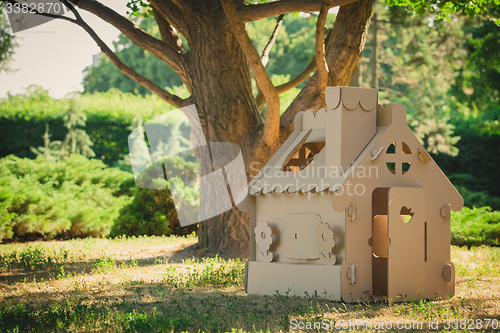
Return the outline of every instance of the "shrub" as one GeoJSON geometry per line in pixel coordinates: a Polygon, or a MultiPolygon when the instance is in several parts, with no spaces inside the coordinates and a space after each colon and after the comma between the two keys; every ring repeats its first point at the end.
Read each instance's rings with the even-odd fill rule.
{"type": "Polygon", "coordinates": [[[163,163],[167,171],[168,183],[163,177],[163,166],[161,162],[157,162],[144,170],[138,178],[137,183],[141,186],[136,189],[132,202],[123,207],[120,211],[119,217],[115,221],[110,236],[114,237],[122,235],[130,236],[133,235],[167,235],[171,234],[184,235],[190,234],[198,228],[195,224],[184,228],[180,226],[178,217],[176,211],[176,207],[189,211],[197,212],[199,192],[195,189],[187,188],[183,188],[182,193],[183,198],[181,202],[173,202],[170,192],[170,183],[175,182],[179,184],[198,177],[198,165],[193,162],[188,162],[179,156],[173,156],[164,160],[163,163]],[[166,189],[162,190],[145,189],[151,188],[152,183],[160,183],[165,184],[166,189]]]}
{"type": "Polygon", "coordinates": [[[108,236],[113,221],[118,215],[119,209],[131,199],[127,196],[117,196],[112,194],[120,192],[128,192],[121,185],[131,177],[130,173],[124,172],[114,168],[106,168],[105,164],[98,160],[90,160],[80,155],[74,154],[64,161],[51,162],[40,156],[35,160],[10,156],[0,159],[0,240],[15,238],[22,240],[40,236],[47,238],[66,238],[92,236],[108,236]]]}
{"type": "Polygon", "coordinates": [[[497,167],[500,163],[500,154],[498,153],[500,144],[500,135],[497,133],[479,133],[471,129],[473,126],[472,121],[462,120],[461,124],[457,122],[456,125],[462,127],[455,133],[461,137],[460,141],[456,145],[460,152],[458,156],[454,157],[443,154],[432,155],[434,159],[443,171],[450,179],[455,186],[460,187],[460,191],[464,197],[465,205],[470,208],[475,207],[489,206],[496,210],[500,210],[500,177],[496,176],[497,167]],[[464,187],[468,193],[463,192],[464,187]],[[469,128],[465,131],[463,128],[469,128]]]}
{"type": "Polygon", "coordinates": [[[469,208],[478,207],[482,207],[486,206],[491,207],[495,210],[500,209],[500,198],[489,194],[487,190],[477,191],[471,190],[467,187],[462,185],[456,185],[457,190],[459,191],[462,196],[464,200],[464,205],[469,208]]]}
{"type": "Polygon", "coordinates": [[[83,113],[87,117],[85,129],[93,143],[92,148],[98,158],[102,159],[107,165],[113,166],[128,153],[128,136],[131,131],[129,127],[135,117],[140,117],[145,121],[174,109],[169,105],[156,96],[151,95],[144,97],[122,92],[114,89],[104,93],[77,95],[57,100],[50,97],[47,90],[36,86],[30,86],[25,94],[10,95],[6,98],[0,100],[0,126],[4,129],[0,133],[0,158],[13,154],[19,157],[35,158],[35,154],[29,148],[44,145],[42,138],[46,129],[46,123],[50,125],[51,141],[63,141],[67,133],[62,115],[66,111],[75,105],[75,110],[83,113]]]}
{"type": "Polygon", "coordinates": [[[460,212],[452,213],[451,232],[451,238],[452,244],[460,246],[477,246],[481,245],[500,246],[500,211],[494,211],[488,206],[470,209],[470,208],[464,206],[460,212]]]}

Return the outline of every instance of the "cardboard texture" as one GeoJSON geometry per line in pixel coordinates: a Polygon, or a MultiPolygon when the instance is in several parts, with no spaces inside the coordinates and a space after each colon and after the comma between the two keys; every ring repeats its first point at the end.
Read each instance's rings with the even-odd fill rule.
{"type": "Polygon", "coordinates": [[[455,288],[454,265],[450,261],[450,212],[461,210],[463,199],[430,156],[406,124],[406,110],[401,104],[377,105],[377,91],[373,89],[346,87],[327,87],[325,95],[327,109],[299,112],[295,118],[295,130],[238,199],[240,210],[251,210],[249,262],[246,266],[245,281],[246,291],[251,294],[272,295],[277,291],[302,296],[316,292],[321,297],[349,302],[389,298],[395,301],[453,296],[455,288]]]}

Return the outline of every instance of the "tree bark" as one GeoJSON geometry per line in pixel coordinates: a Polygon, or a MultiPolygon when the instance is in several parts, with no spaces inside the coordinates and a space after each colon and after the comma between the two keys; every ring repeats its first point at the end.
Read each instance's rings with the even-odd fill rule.
{"type": "Polygon", "coordinates": [[[371,82],[371,87],[375,89],[378,89],[378,69],[377,71],[378,63],[378,49],[377,51],[378,45],[377,39],[378,35],[377,22],[377,16],[376,12],[373,16],[374,21],[373,23],[372,32],[373,36],[372,41],[372,53],[370,65],[371,65],[371,75],[372,73],[371,82]]]}
{"type": "MultiPolygon", "coordinates": [[[[207,142],[229,142],[234,143],[242,147],[243,155],[247,170],[250,170],[250,165],[254,160],[251,147],[245,147],[248,143],[248,138],[263,125],[262,119],[258,112],[252,90],[249,63],[230,27],[226,19],[220,2],[206,0],[196,2],[193,9],[195,13],[204,13],[194,17],[182,32],[188,42],[190,51],[187,63],[189,70],[189,81],[193,82],[191,99],[196,106],[207,142]]],[[[223,253],[231,255],[244,257],[248,255],[249,223],[249,213],[234,208],[229,211],[201,223],[199,237],[200,245],[213,253],[223,253]]],[[[253,145],[263,145],[262,140],[256,140],[253,145]]],[[[200,170],[202,174],[211,172],[211,170],[200,170]]]]}

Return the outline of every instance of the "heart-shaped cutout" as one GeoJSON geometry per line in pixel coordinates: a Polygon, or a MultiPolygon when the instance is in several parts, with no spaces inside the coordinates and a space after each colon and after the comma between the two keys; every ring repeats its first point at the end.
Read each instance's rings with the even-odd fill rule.
{"type": "Polygon", "coordinates": [[[415,213],[411,211],[411,208],[407,208],[406,206],[403,206],[400,211],[400,214],[402,219],[404,223],[409,223],[412,219],[414,214],[415,213]]]}

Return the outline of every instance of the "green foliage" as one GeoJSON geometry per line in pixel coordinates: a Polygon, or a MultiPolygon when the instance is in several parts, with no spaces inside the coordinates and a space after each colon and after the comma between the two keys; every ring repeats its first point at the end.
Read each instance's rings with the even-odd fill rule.
{"type": "Polygon", "coordinates": [[[412,119],[410,125],[414,126],[414,133],[419,140],[424,143],[429,152],[434,154],[443,153],[452,156],[457,156],[459,153],[459,149],[455,146],[460,139],[460,136],[456,136],[454,132],[454,126],[449,123],[449,117],[444,117],[442,118],[434,118],[412,119]]]}
{"type": "MultiPolygon", "coordinates": [[[[500,109],[498,105],[500,93],[495,77],[500,71],[495,51],[500,48],[500,38],[495,38],[500,29],[488,20],[455,16],[448,22],[438,22],[433,12],[427,11],[422,14],[409,17],[403,8],[396,7],[386,8],[377,4],[375,11],[382,22],[378,22],[379,60],[379,98],[382,105],[392,102],[404,104],[407,109],[409,125],[442,169],[463,194],[466,207],[489,206],[500,210],[500,180],[495,174],[496,167],[500,162],[497,152],[500,144],[500,109]]],[[[361,65],[362,85],[367,87],[371,78],[371,65],[368,61],[372,53],[372,35],[369,33],[361,65]]]]}
{"type": "Polygon", "coordinates": [[[9,64],[11,60],[14,53],[14,50],[17,46],[14,39],[15,37],[8,32],[7,29],[9,26],[8,22],[6,18],[2,13],[2,7],[3,3],[0,2],[0,72],[5,71],[9,71],[9,64]]]}
{"type": "Polygon", "coordinates": [[[93,143],[92,148],[98,158],[102,159],[107,165],[114,165],[128,154],[128,136],[131,130],[128,128],[136,117],[140,117],[146,121],[154,117],[174,109],[156,96],[136,96],[129,93],[123,93],[117,90],[111,90],[105,93],[83,94],[57,100],[50,97],[48,91],[36,86],[30,86],[25,94],[10,95],[7,99],[0,99],[0,125],[3,129],[0,133],[0,158],[12,154],[21,157],[36,157],[29,147],[38,147],[44,145],[43,137],[46,130],[46,124],[50,124],[51,141],[64,141],[67,134],[62,115],[75,104],[75,111],[82,112],[87,118],[85,129],[93,143]]]}
{"type": "MultiPolygon", "coordinates": [[[[269,55],[270,59],[266,67],[267,72],[271,75],[284,76],[291,78],[300,73],[314,57],[314,46],[316,15],[310,15],[306,17],[289,14],[284,16],[284,22],[281,28],[277,39],[269,55]]],[[[171,87],[183,85],[181,81],[174,71],[160,60],[133,44],[124,35],[120,35],[119,40],[115,45],[117,54],[123,62],[129,65],[137,71],[162,87],[171,87]]],[[[123,92],[131,92],[144,95],[150,95],[150,91],[140,85],[119,71],[107,58],[102,57],[98,66],[85,69],[84,92],[107,91],[113,88],[117,88],[123,92]]],[[[276,18],[268,18],[248,23],[248,33],[260,54],[267,44],[276,24],[276,18]]],[[[146,13],[146,17],[141,20],[140,27],[155,37],[160,38],[159,31],[153,16],[146,13]]],[[[131,9],[132,15],[139,16],[141,7],[149,8],[149,4],[143,1],[130,1],[127,6],[131,9]]],[[[328,17],[328,25],[332,25],[332,19],[328,17]]]]}
{"type": "MultiPolygon", "coordinates": [[[[272,78],[273,75],[282,76],[288,76],[292,78],[299,74],[311,61],[314,57],[315,32],[317,16],[306,14],[300,16],[289,13],[284,16],[283,22],[276,41],[271,50],[266,70],[272,78]]],[[[260,55],[267,44],[276,24],[276,18],[269,18],[247,23],[247,31],[260,55]]],[[[333,15],[328,15],[326,25],[333,26],[333,15]]],[[[280,84],[285,82],[276,82],[272,82],[276,84],[280,84]]]]}
{"type": "Polygon", "coordinates": [[[182,262],[187,265],[187,271],[179,270],[174,266],[167,264],[166,274],[163,282],[168,286],[172,288],[204,287],[211,286],[223,288],[242,285],[244,277],[244,266],[240,259],[232,260],[233,259],[224,260],[217,256],[214,258],[203,258],[201,261],[193,258],[182,262]]]}
{"type": "Polygon", "coordinates": [[[76,111],[71,108],[63,114],[64,125],[68,131],[63,142],[57,141],[50,142],[49,126],[46,123],[46,130],[43,136],[44,142],[44,146],[40,147],[36,149],[31,146],[31,150],[38,156],[42,156],[47,159],[53,161],[68,158],[72,154],[76,153],[86,157],[94,157],[95,155],[94,151],[90,148],[93,144],[84,129],[77,128],[77,126],[85,127],[86,116],[81,112],[76,111]]]}
{"type": "Polygon", "coordinates": [[[30,270],[50,268],[61,262],[66,260],[69,258],[69,254],[68,250],[61,248],[51,249],[51,251],[45,251],[42,248],[34,246],[28,246],[22,249],[5,252],[0,254],[0,266],[1,270],[17,267],[30,270]]]}
{"type": "Polygon", "coordinates": [[[140,16],[147,17],[150,15],[152,10],[150,2],[147,0],[130,0],[126,5],[131,11],[127,12],[128,15],[136,16],[136,17],[140,16]]]}
{"type": "MultiPolygon", "coordinates": [[[[407,17],[403,8],[384,8],[380,3],[374,9],[378,16],[378,45],[377,50],[379,55],[378,66],[379,98],[381,104],[402,103],[408,110],[408,123],[427,150],[434,153],[457,155],[459,150],[454,146],[460,138],[454,133],[454,126],[450,123],[449,110],[455,107],[455,102],[447,97],[450,90],[455,82],[461,68],[466,62],[467,52],[464,46],[464,33],[462,29],[463,19],[446,23],[432,21],[432,13],[427,13],[414,17],[407,17]]],[[[372,34],[369,34],[367,42],[361,67],[362,86],[367,87],[372,78],[372,65],[368,60],[373,54],[372,34]]]]}
{"type": "Polygon", "coordinates": [[[460,212],[452,213],[451,232],[452,245],[465,246],[474,246],[485,245],[500,246],[500,211],[492,211],[490,207],[473,208],[473,209],[465,207],[460,212]]]}
{"type": "Polygon", "coordinates": [[[176,220],[175,207],[169,192],[165,190],[138,189],[131,203],[123,208],[114,223],[110,236],[114,236],[125,235],[129,236],[134,235],[167,235],[174,232],[168,223],[174,224],[176,220]]]}
{"type": "MultiPolygon", "coordinates": [[[[118,41],[114,42],[115,52],[120,59],[138,73],[146,77],[161,87],[170,87],[182,85],[182,82],[177,74],[167,65],[159,59],[134,44],[126,37],[121,33],[118,41]]],[[[85,76],[83,81],[84,93],[105,92],[112,88],[116,88],[123,92],[127,92],[144,95],[150,95],[150,91],[127,76],[117,69],[113,63],[103,53],[98,65],[94,67],[87,67],[84,72],[85,76]]],[[[153,15],[142,19],[139,25],[139,27],[158,39],[162,39],[157,25],[153,15]]]]}
{"type": "Polygon", "coordinates": [[[105,256],[98,261],[94,264],[94,272],[98,272],[101,273],[106,272],[112,270],[116,268],[116,260],[111,257],[109,257],[105,256]]]}
{"type": "Polygon", "coordinates": [[[500,155],[498,151],[500,144],[500,133],[494,129],[495,121],[500,115],[500,108],[487,110],[480,113],[478,109],[470,109],[463,105],[450,114],[452,123],[456,128],[456,134],[462,138],[456,145],[460,152],[456,158],[443,154],[435,154],[433,158],[448,176],[452,182],[460,191],[464,198],[465,204],[468,208],[484,206],[489,206],[496,210],[500,210],[500,178],[496,176],[497,167],[500,163],[500,155]]]}
{"type": "MultiPolygon", "coordinates": [[[[437,0],[426,1],[422,0],[384,0],[390,6],[403,6],[407,7],[411,14],[416,14],[414,13],[423,14],[429,9],[436,17],[436,20],[445,21],[449,20],[450,14],[460,13],[470,16],[482,15],[488,17],[497,12],[497,8],[500,4],[500,0],[473,0],[469,1],[453,0],[445,0],[447,1],[437,0]]],[[[492,19],[498,19],[498,17],[492,17],[492,19]]]]}
{"type": "Polygon", "coordinates": [[[102,162],[97,160],[89,160],[79,154],[74,154],[64,161],[51,162],[41,157],[34,160],[20,158],[12,156],[0,159],[0,239],[29,239],[34,236],[44,236],[48,238],[61,237],[65,238],[91,236],[108,236],[113,221],[118,215],[119,209],[130,200],[127,196],[116,197],[112,194],[117,192],[124,181],[130,178],[130,174],[113,168],[106,168],[102,162]]]}
{"type": "Polygon", "coordinates": [[[492,22],[488,20],[468,19],[462,27],[466,33],[467,38],[464,42],[466,48],[469,55],[465,66],[459,71],[458,81],[452,92],[459,102],[471,108],[475,108],[486,111],[492,108],[499,108],[500,96],[500,62],[497,55],[500,53],[500,28],[492,22]]]}
{"type": "Polygon", "coordinates": [[[195,213],[198,211],[198,201],[199,193],[196,189],[187,188],[179,189],[183,186],[177,186],[179,192],[184,199],[174,204],[170,192],[170,183],[176,182],[178,185],[198,177],[198,164],[191,162],[186,162],[181,156],[173,156],[161,162],[160,161],[152,165],[142,172],[138,178],[137,183],[140,187],[136,190],[132,202],[122,208],[118,217],[114,223],[111,233],[111,237],[123,235],[129,236],[134,235],[168,235],[172,233],[186,235],[197,229],[196,225],[192,225],[184,228],[180,227],[176,211],[176,208],[195,213]],[[146,189],[151,187],[156,183],[165,184],[166,190],[158,190],[146,189]],[[164,180],[163,165],[168,172],[166,176],[169,182],[164,180]]]}
{"type": "Polygon", "coordinates": [[[60,158],[66,158],[75,153],[88,157],[94,157],[95,154],[90,147],[93,145],[85,130],[77,128],[77,126],[85,127],[86,116],[83,112],[76,111],[71,108],[71,109],[64,113],[63,116],[64,126],[67,128],[68,132],[65,139],[61,144],[60,149],[61,154],[60,158]]]}
{"type": "MultiPolygon", "coordinates": [[[[29,141],[19,136],[19,132],[31,133],[49,121],[53,124],[50,128],[54,131],[55,139],[61,138],[60,128],[66,126],[69,130],[63,142],[49,141],[49,135],[46,131],[44,138],[47,154],[44,147],[40,147],[37,152],[54,160],[63,157],[60,153],[78,151],[79,144],[76,124],[83,125],[86,116],[88,120],[86,127],[90,134],[86,139],[95,142],[94,149],[101,158],[110,164],[119,165],[123,168],[131,168],[123,161],[128,151],[128,136],[131,130],[130,125],[134,117],[149,118],[166,112],[164,102],[153,96],[143,97],[112,91],[59,100],[55,100],[49,97],[47,91],[31,86],[27,95],[10,96],[0,104],[1,111],[3,116],[0,121],[13,131],[0,134],[6,137],[4,148],[6,153],[14,151],[21,156],[30,154],[16,147],[30,145],[29,141]],[[61,118],[64,109],[71,111],[61,118]],[[79,108],[71,109],[75,104],[79,108]],[[24,127],[20,132],[18,127],[24,127]]],[[[188,233],[196,228],[180,229],[171,196],[168,191],[156,191],[140,189],[136,194],[135,205],[124,209],[114,230],[116,235],[153,234],[188,233]]],[[[63,234],[65,236],[87,235],[82,232],[75,234],[75,221],[69,221],[66,213],[53,213],[56,208],[51,208],[52,217],[44,220],[37,217],[38,222],[25,222],[29,225],[40,225],[22,233],[38,233],[52,237],[63,234]],[[47,222],[55,219],[54,224],[60,227],[60,231],[50,231],[55,227],[47,222]]],[[[98,204],[97,200],[88,206],[80,205],[78,210],[82,211],[78,228],[90,229],[88,235],[107,235],[118,210],[123,204],[122,198],[114,198],[122,200],[120,205],[110,204],[108,208],[113,208],[113,215],[106,213],[107,220],[103,228],[91,225],[101,226],[104,216],[93,219],[91,218],[103,213],[91,208],[98,204]],[[88,217],[82,210],[89,210],[88,217]]],[[[114,192],[116,196],[133,196],[136,190],[134,180],[124,178],[107,196],[114,192]]],[[[186,174],[192,176],[194,166],[181,160],[170,160],[169,170],[179,170],[179,176],[186,174]]],[[[50,196],[52,185],[32,183],[28,186],[20,185],[17,179],[9,187],[23,186],[27,189],[36,188],[41,197],[50,196]]],[[[17,217],[9,213],[0,216],[2,222],[0,228],[4,228],[3,233],[9,237],[13,236],[12,220],[17,217]]],[[[180,204],[190,206],[196,205],[198,193],[186,187],[184,199],[180,204]]],[[[166,134],[177,132],[178,136],[184,134],[182,124],[166,124],[166,134]]],[[[56,206],[56,199],[52,199],[47,202],[37,199],[47,204],[71,210],[68,206],[70,202],[61,195],[60,204],[56,206]]],[[[72,190],[72,182],[66,182],[64,193],[72,190]]],[[[169,174],[173,181],[182,181],[169,174]]],[[[102,199],[101,205],[112,199],[102,199]]],[[[97,184],[90,184],[85,187],[99,186],[97,184]]],[[[54,170],[54,174],[58,174],[62,170],[54,170]]],[[[36,214],[31,214],[30,218],[35,219],[36,214]]]]}
{"type": "MultiPolygon", "coordinates": [[[[451,178],[453,183],[456,184],[455,186],[462,196],[464,200],[464,205],[469,208],[474,207],[490,206],[497,210],[500,210],[500,197],[492,196],[488,191],[484,190],[477,191],[469,189],[478,186],[470,186],[469,188],[463,185],[456,185],[458,184],[462,184],[462,181],[454,181],[454,179],[461,178],[462,174],[452,174],[450,178],[451,178]]],[[[471,176],[467,174],[468,178],[471,176]]]]}
{"type": "Polygon", "coordinates": [[[47,122],[44,135],[42,137],[44,141],[44,145],[37,148],[31,147],[31,151],[37,155],[37,156],[41,156],[50,161],[55,161],[57,157],[53,156],[56,151],[57,151],[57,148],[60,143],[60,141],[52,141],[51,143],[50,139],[51,135],[49,133],[49,125],[47,122]]]}

